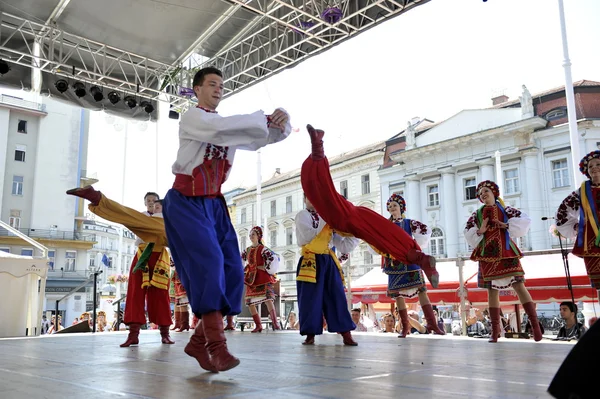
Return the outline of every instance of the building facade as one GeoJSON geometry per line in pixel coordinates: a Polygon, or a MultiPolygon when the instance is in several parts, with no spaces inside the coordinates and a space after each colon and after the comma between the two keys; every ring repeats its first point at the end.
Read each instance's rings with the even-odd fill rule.
{"type": "MultiPolygon", "coordinates": [[[[412,121],[407,129],[387,141],[383,166],[379,172],[382,206],[391,193],[401,193],[407,202],[407,217],[421,221],[432,227],[432,239],[427,252],[438,257],[470,256],[471,250],[464,238],[463,230],[467,219],[480,205],[475,188],[479,182],[490,179],[497,182],[501,188],[501,195],[507,204],[519,208],[533,219],[528,235],[517,241],[522,250],[541,250],[558,246],[557,238],[548,233],[553,220],[542,220],[543,217],[553,217],[559,204],[575,187],[573,167],[564,86],[531,96],[524,85],[520,100],[510,101],[505,96],[495,100],[496,104],[490,109],[465,110],[438,124],[428,120],[412,121]]],[[[577,111],[579,142],[581,156],[600,147],[600,82],[580,81],[574,84],[577,111]]]]}
{"type": "MultiPolygon", "coordinates": [[[[55,302],[88,278],[88,251],[94,246],[93,235],[79,229],[74,223],[79,210],[75,200],[65,195],[65,191],[80,184],[86,178],[87,138],[90,112],[49,98],[37,98],[27,92],[3,90],[0,96],[0,165],[4,166],[0,177],[0,218],[8,224],[35,239],[48,248],[49,268],[44,309],[51,312],[55,307],[55,302]]],[[[64,323],[86,310],[88,296],[84,287],[80,294],[72,296],[59,304],[64,323]]],[[[17,237],[12,236],[2,229],[0,233],[0,250],[20,255],[38,255],[35,250],[17,237]]]]}
{"type": "MultiPolygon", "coordinates": [[[[299,248],[296,242],[295,224],[294,220],[297,213],[304,208],[304,199],[300,179],[300,169],[281,174],[278,169],[273,176],[261,184],[261,216],[256,215],[256,187],[247,190],[235,196],[236,212],[236,229],[240,242],[240,248],[245,248],[251,244],[248,235],[252,227],[259,224],[263,227],[265,244],[279,254],[281,259],[280,272],[286,272],[280,275],[283,298],[290,298],[289,305],[286,304],[286,314],[292,308],[296,293],[295,272],[300,256],[299,248]]],[[[329,158],[333,180],[339,192],[356,205],[365,206],[379,213],[381,212],[380,187],[377,171],[381,165],[384,143],[382,142],[329,158]]],[[[348,276],[357,278],[365,273],[376,264],[380,265],[380,258],[371,254],[363,242],[350,256],[343,267],[351,269],[348,276]]]]}

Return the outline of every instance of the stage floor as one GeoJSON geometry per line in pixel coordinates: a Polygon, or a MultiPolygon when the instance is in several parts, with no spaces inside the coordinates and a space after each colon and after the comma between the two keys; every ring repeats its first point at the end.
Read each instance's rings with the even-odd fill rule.
{"type": "Polygon", "coordinates": [[[193,358],[189,357],[182,351],[191,333],[173,333],[174,345],[160,345],[158,331],[142,331],[139,347],[123,348],[117,347],[125,338],[125,333],[77,334],[21,339],[0,339],[0,398],[82,398],[89,399],[114,397],[129,398],[361,398],[498,398],[504,399],[527,398],[550,398],[546,390],[556,371],[575,343],[505,339],[494,345],[483,339],[455,337],[414,336],[399,340],[396,334],[366,333],[354,335],[359,347],[343,347],[340,335],[327,333],[317,337],[315,346],[304,346],[297,332],[273,332],[257,334],[236,331],[227,333],[230,351],[242,360],[236,369],[217,374],[204,372],[193,358]]]}

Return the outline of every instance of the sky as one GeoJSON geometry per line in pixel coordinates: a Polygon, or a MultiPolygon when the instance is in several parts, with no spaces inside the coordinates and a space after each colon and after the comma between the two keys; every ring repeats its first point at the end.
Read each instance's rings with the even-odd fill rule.
{"type": "MultiPolygon", "coordinates": [[[[261,154],[263,182],[273,175],[277,167],[283,172],[299,168],[311,149],[305,127],[307,123],[325,130],[325,151],[331,156],[389,138],[402,131],[414,116],[440,122],[463,110],[490,107],[492,97],[503,94],[517,100],[524,83],[532,94],[564,85],[563,53],[557,0],[433,0],[428,3],[386,22],[296,66],[223,100],[218,110],[223,116],[250,113],[260,109],[270,114],[277,106],[286,109],[290,115],[293,127],[300,129],[283,142],[263,148],[261,154]]],[[[108,196],[136,209],[143,209],[143,196],[148,191],[155,191],[164,196],[173,183],[172,167],[178,147],[178,122],[168,119],[153,123],[130,122],[93,111],[91,121],[87,171],[97,174],[99,181],[95,186],[108,196]],[[127,146],[123,145],[127,130],[127,146]]],[[[596,0],[565,0],[566,21],[573,80],[600,80],[600,53],[597,49],[600,33],[597,17],[600,13],[600,2],[596,0]]],[[[239,151],[224,190],[255,185],[257,177],[256,153],[239,151]]]]}

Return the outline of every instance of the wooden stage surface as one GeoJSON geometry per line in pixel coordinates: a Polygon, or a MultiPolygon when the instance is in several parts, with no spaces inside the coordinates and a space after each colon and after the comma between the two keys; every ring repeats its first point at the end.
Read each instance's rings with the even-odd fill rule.
{"type": "Polygon", "coordinates": [[[189,357],[182,351],[191,333],[172,333],[175,345],[161,345],[158,331],[142,331],[139,347],[119,348],[127,333],[74,334],[0,340],[0,399],[41,398],[190,398],[399,398],[550,398],[546,390],[556,371],[574,344],[562,342],[502,339],[496,344],[489,344],[486,339],[428,336],[413,336],[400,340],[396,334],[369,333],[355,334],[359,347],[343,347],[340,335],[327,333],[317,337],[315,346],[303,346],[299,333],[289,331],[254,334],[239,331],[227,333],[229,349],[242,361],[237,368],[216,375],[200,369],[195,359],[189,357]]]}

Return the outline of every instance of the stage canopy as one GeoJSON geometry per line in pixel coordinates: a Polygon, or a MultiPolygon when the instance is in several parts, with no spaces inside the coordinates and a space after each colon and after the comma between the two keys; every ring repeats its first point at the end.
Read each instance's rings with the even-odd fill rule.
{"type": "Polygon", "coordinates": [[[104,109],[124,116],[145,119],[156,117],[157,101],[168,101],[174,111],[180,111],[189,105],[191,76],[201,66],[214,65],[225,72],[225,97],[248,87],[385,21],[425,3],[430,0],[339,0],[328,2],[312,0],[92,0],[5,0],[0,3],[1,18],[0,45],[0,85],[28,89],[41,87],[41,92],[86,108],[96,110],[104,109]],[[31,70],[35,65],[41,72],[41,84],[32,81],[31,70]]]}
{"type": "MultiPolygon", "coordinates": [[[[540,303],[571,301],[571,295],[568,288],[564,265],[560,254],[546,254],[544,255],[529,255],[521,259],[522,264],[525,271],[526,285],[534,301],[540,303]]],[[[386,296],[387,276],[379,268],[375,268],[352,283],[352,290],[353,302],[372,303],[380,302],[385,303],[395,302],[386,296]]],[[[427,283],[428,294],[432,304],[459,304],[459,269],[455,261],[446,262],[440,260],[437,266],[440,276],[440,284],[436,290],[427,283]]],[[[576,301],[597,301],[597,296],[596,290],[590,286],[590,282],[582,259],[569,254],[568,258],[573,288],[576,301]]],[[[463,274],[467,291],[467,300],[478,306],[487,306],[487,290],[477,288],[477,264],[469,260],[464,262],[463,274]]],[[[519,300],[515,292],[511,289],[501,292],[500,298],[502,305],[518,304],[519,300]]],[[[416,297],[406,302],[418,302],[416,297]]]]}

